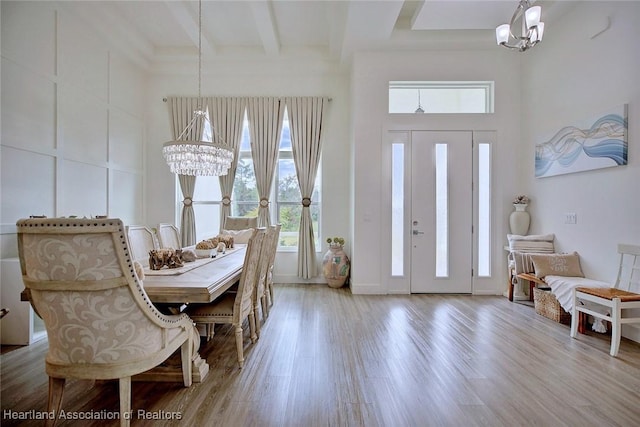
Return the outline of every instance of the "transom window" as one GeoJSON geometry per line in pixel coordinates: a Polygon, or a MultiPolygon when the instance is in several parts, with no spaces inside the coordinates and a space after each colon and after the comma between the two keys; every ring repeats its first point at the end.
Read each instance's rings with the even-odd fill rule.
{"type": "Polygon", "coordinates": [[[494,81],[489,81],[389,81],[389,113],[425,113],[429,114],[438,113],[476,113],[485,114],[494,112],[494,81]]]}

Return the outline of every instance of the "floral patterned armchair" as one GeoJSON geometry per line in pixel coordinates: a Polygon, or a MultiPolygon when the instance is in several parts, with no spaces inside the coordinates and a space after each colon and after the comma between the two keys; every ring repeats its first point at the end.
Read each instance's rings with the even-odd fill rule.
{"type": "Polygon", "coordinates": [[[185,315],[168,316],[157,311],[147,296],[135,272],[123,223],[118,219],[24,219],[17,222],[19,255],[24,284],[30,294],[31,304],[44,321],[48,335],[49,349],[46,358],[46,371],[49,377],[49,393],[48,410],[59,414],[66,378],[91,379],[119,379],[121,425],[129,425],[129,419],[124,414],[131,408],[131,376],[147,371],[163,362],[180,348],[184,386],[191,386],[191,361],[197,336],[191,319],[185,315]]]}

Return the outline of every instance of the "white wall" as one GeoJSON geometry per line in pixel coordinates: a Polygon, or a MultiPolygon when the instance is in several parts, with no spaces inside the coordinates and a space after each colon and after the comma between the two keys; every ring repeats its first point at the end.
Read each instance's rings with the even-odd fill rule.
{"type": "MultiPolygon", "coordinates": [[[[203,62],[202,96],[328,96],[333,100],[328,104],[329,112],[323,141],[322,158],[322,206],[320,232],[322,242],[329,236],[350,236],[349,210],[350,206],[348,183],[350,157],[348,131],[349,121],[349,108],[348,75],[336,64],[315,59],[291,60],[213,60],[205,58],[203,62]]],[[[147,179],[149,183],[146,201],[147,207],[147,223],[176,222],[175,210],[177,194],[173,176],[163,160],[161,150],[162,144],[171,139],[168,106],[161,100],[168,96],[197,96],[197,64],[178,69],[165,66],[164,71],[154,74],[149,81],[149,93],[147,105],[149,110],[147,153],[147,179]]],[[[306,281],[297,277],[297,253],[279,252],[276,259],[275,280],[279,282],[322,282],[321,267],[322,254],[328,249],[324,242],[318,255],[318,277],[306,281]]]]}
{"type": "Polygon", "coordinates": [[[551,27],[545,33],[545,40],[528,55],[522,69],[524,93],[523,113],[525,149],[518,154],[527,194],[533,199],[530,205],[533,232],[556,233],[557,249],[561,251],[578,251],[585,274],[596,279],[612,281],[616,275],[617,260],[616,243],[640,244],[640,50],[637,45],[640,35],[640,2],[581,2],[580,6],[564,17],[563,25],[551,27]],[[588,118],[609,108],[622,104],[629,104],[628,115],[629,130],[628,166],[616,167],[538,179],[534,178],[534,147],[541,137],[575,121],[588,118]],[[566,225],[564,221],[566,212],[577,213],[577,225],[566,225]],[[593,39],[591,37],[607,27],[606,16],[610,18],[611,27],[593,39]]]}
{"type": "Polygon", "coordinates": [[[389,276],[382,273],[390,261],[383,250],[391,236],[390,223],[390,196],[386,189],[390,186],[382,177],[391,175],[383,168],[389,168],[390,160],[383,156],[386,130],[397,129],[464,130],[496,130],[498,140],[493,153],[494,188],[492,206],[494,215],[492,265],[493,277],[489,280],[474,280],[473,294],[502,294],[506,287],[506,255],[503,249],[508,231],[508,216],[513,196],[522,192],[518,184],[520,171],[516,168],[517,152],[524,148],[520,136],[520,79],[518,71],[521,57],[510,51],[492,46],[485,51],[423,51],[367,52],[355,54],[351,80],[353,94],[352,115],[354,154],[353,164],[354,182],[353,226],[352,292],[357,293],[410,293],[409,287],[389,288],[389,276]],[[388,82],[392,80],[495,81],[495,113],[486,115],[388,115],[388,82]]]}
{"type": "MultiPolygon", "coordinates": [[[[11,233],[17,219],[31,215],[64,216],[110,215],[120,217],[127,223],[143,221],[144,153],[144,73],[113,51],[93,31],[65,9],[59,10],[50,2],[3,2],[2,7],[2,165],[2,204],[0,222],[4,233],[11,233]]],[[[2,257],[15,256],[15,236],[3,234],[2,257]]]]}
{"type": "MultiPolygon", "coordinates": [[[[127,223],[143,221],[144,215],[144,73],[111,49],[94,31],[66,9],[49,2],[2,2],[1,113],[0,254],[2,260],[17,257],[15,224],[18,219],[32,215],[88,217],[94,215],[107,215],[121,218],[127,223]]],[[[2,321],[3,331],[10,327],[29,306],[17,300],[15,290],[22,291],[22,283],[2,283],[2,307],[11,307],[12,313],[2,321]]]]}

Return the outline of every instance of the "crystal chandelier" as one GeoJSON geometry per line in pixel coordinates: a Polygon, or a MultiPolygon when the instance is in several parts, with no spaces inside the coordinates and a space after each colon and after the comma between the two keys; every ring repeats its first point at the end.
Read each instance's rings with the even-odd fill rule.
{"type": "Polygon", "coordinates": [[[497,44],[512,49],[516,49],[521,52],[525,51],[534,46],[543,39],[544,27],[544,23],[540,22],[541,14],[541,6],[531,6],[530,0],[520,0],[519,4],[514,13],[509,24],[505,24],[501,25],[496,28],[496,36],[497,44]],[[520,20],[521,34],[516,36],[513,32],[514,26],[518,20],[520,20]]]}
{"type": "Polygon", "coordinates": [[[217,176],[226,175],[232,164],[234,156],[233,152],[216,133],[216,137],[221,143],[212,142],[212,137],[215,132],[209,118],[209,113],[207,109],[203,110],[201,106],[202,100],[201,95],[202,39],[202,1],[199,0],[199,14],[198,65],[198,108],[194,111],[192,119],[176,140],[164,143],[162,151],[165,159],[172,173],[183,175],[202,176],[217,176]],[[199,134],[199,141],[182,140],[187,137],[197,128],[198,123],[202,124],[202,130],[199,134]]]}

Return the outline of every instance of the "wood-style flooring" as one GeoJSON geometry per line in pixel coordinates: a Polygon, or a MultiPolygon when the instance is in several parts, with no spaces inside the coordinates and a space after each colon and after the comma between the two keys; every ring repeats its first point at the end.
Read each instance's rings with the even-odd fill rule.
{"type": "MultiPolygon", "coordinates": [[[[257,343],[252,345],[245,332],[245,368],[238,369],[233,333],[228,326],[216,327],[216,336],[199,351],[212,367],[205,381],[184,389],[181,384],[134,382],[132,388],[133,425],[228,426],[624,426],[640,426],[640,345],[623,338],[618,358],[609,357],[609,336],[591,333],[570,339],[569,328],[536,314],[532,307],[510,302],[504,297],[435,295],[391,296],[353,296],[348,289],[332,289],[322,285],[277,285],[274,305],[257,343]],[[170,418],[179,414],[180,419],[142,420],[137,412],[144,409],[146,416],[170,418]]],[[[48,379],[44,371],[44,359],[47,341],[1,354],[1,425],[42,425],[42,421],[21,421],[8,419],[6,411],[46,411],[48,379]]],[[[110,413],[118,411],[118,382],[75,381],[67,381],[62,408],[70,413],[110,413]]],[[[118,421],[66,421],[58,425],[118,425],[118,421]]]]}

